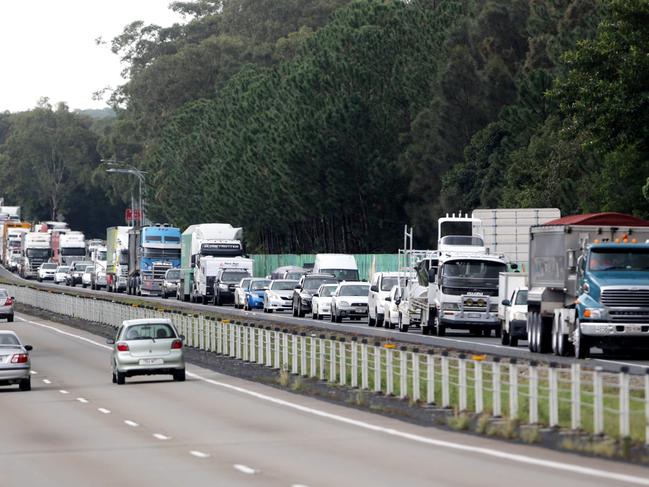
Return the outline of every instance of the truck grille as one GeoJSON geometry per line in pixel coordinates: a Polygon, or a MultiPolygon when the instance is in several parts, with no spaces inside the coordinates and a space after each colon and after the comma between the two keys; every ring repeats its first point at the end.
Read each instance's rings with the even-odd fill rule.
{"type": "Polygon", "coordinates": [[[638,323],[642,324],[646,323],[649,324],[649,311],[610,311],[609,314],[612,322],[617,323],[638,323]]]}
{"type": "Polygon", "coordinates": [[[601,301],[604,306],[611,307],[649,307],[649,289],[638,290],[620,289],[603,289],[601,296],[601,301]]]}
{"type": "Polygon", "coordinates": [[[488,307],[489,301],[488,296],[464,296],[462,302],[464,312],[465,311],[486,312],[488,307]]]}
{"type": "Polygon", "coordinates": [[[454,287],[442,286],[442,292],[443,294],[460,296],[469,292],[475,292],[483,294],[487,296],[498,296],[498,289],[478,289],[458,288],[454,287]]]}
{"type": "Polygon", "coordinates": [[[153,276],[154,280],[163,280],[165,276],[167,270],[168,270],[172,267],[169,265],[154,265],[153,268],[153,276]]]}

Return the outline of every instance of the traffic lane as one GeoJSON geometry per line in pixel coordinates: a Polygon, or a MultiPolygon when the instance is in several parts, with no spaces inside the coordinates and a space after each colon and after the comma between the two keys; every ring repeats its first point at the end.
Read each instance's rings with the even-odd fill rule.
{"type": "MultiPolygon", "coordinates": [[[[448,485],[513,485],[523,482],[533,485],[545,485],[549,482],[557,482],[561,485],[612,485],[611,480],[601,483],[599,479],[511,461],[437,446],[423,445],[406,437],[390,435],[392,431],[485,448],[498,452],[556,461],[646,476],[646,469],[562,454],[537,448],[514,445],[406,424],[398,421],[328,404],[197,368],[190,368],[196,375],[185,384],[146,379],[129,379],[125,387],[108,384],[107,374],[98,375],[94,368],[83,365],[93,379],[106,384],[88,391],[87,398],[93,403],[101,403],[120,416],[129,415],[149,430],[164,428],[165,433],[175,438],[191,438],[192,445],[226,465],[248,466],[254,473],[248,475],[272,482],[319,484],[364,484],[372,482],[380,486],[404,481],[409,485],[429,484],[448,485]],[[381,430],[372,430],[331,417],[377,426],[381,430]],[[464,468],[468,461],[472,469],[464,468]],[[304,408],[298,410],[288,404],[304,408]]],[[[31,325],[38,333],[49,332],[47,340],[65,352],[84,346],[93,350],[101,362],[108,352],[103,347],[31,325]]],[[[92,336],[67,327],[51,324],[71,334],[92,340],[92,336]]]]}
{"type": "MultiPolygon", "coordinates": [[[[422,336],[420,328],[411,327],[408,333],[382,328],[369,327],[366,320],[360,321],[345,321],[341,323],[332,323],[326,320],[314,320],[308,317],[302,318],[293,317],[290,312],[268,314],[261,311],[248,311],[235,309],[231,306],[218,306],[174,301],[174,304],[189,311],[200,312],[211,308],[215,311],[221,311],[242,320],[257,320],[274,327],[307,325],[315,327],[313,334],[330,334],[338,332],[359,333],[367,337],[368,341],[390,339],[414,346],[421,346],[445,348],[476,354],[488,354],[525,360],[536,360],[544,363],[555,362],[562,365],[569,366],[577,360],[573,357],[560,357],[549,354],[538,354],[529,352],[525,340],[517,347],[503,346],[496,337],[474,337],[466,332],[454,330],[448,331],[445,337],[422,336]]],[[[623,367],[629,367],[632,374],[644,374],[649,366],[649,360],[635,356],[625,357],[605,357],[600,350],[594,349],[594,356],[590,359],[578,361],[585,366],[602,366],[606,371],[617,372],[623,367]]],[[[115,297],[111,292],[75,288],[79,293],[98,294],[104,297],[115,297]]],[[[30,282],[19,278],[0,266],[0,275],[24,282],[30,282]]],[[[151,297],[138,297],[152,304],[159,304],[165,301],[161,298],[151,297]]],[[[44,283],[46,287],[54,289],[61,286],[49,282],[44,283]]],[[[62,286],[69,290],[73,288],[62,286]]]]}

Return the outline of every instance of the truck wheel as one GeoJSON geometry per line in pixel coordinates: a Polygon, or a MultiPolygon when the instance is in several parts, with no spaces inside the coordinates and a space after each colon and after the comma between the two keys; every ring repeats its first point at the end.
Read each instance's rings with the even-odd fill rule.
{"type": "Polygon", "coordinates": [[[518,347],[518,337],[510,337],[509,344],[512,347],[518,347]]]}
{"type": "Polygon", "coordinates": [[[297,308],[294,302],[293,304],[292,311],[293,317],[298,317],[298,313],[297,308]]]}
{"type": "Polygon", "coordinates": [[[537,314],[538,340],[538,348],[540,353],[547,353],[551,352],[552,344],[552,326],[551,322],[547,319],[543,319],[540,314],[537,314]]]}
{"type": "Polygon", "coordinates": [[[403,320],[402,315],[403,314],[399,313],[398,318],[398,327],[400,332],[402,332],[407,333],[408,331],[409,325],[403,324],[403,320]]]}
{"type": "Polygon", "coordinates": [[[508,332],[503,330],[501,330],[501,343],[503,346],[507,346],[510,345],[510,337],[508,332]]]}
{"type": "Polygon", "coordinates": [[[379,319],[379,315],[377,313],[376,323],[376,327],[383,327],[384,325],[385,318],[381,319],[379,319]]]}
{"type": "Polygon", "coordinates": [[[495,329],[494,327],[494,336],[497,338],[502,338],[502,330],[500,327],[496,327],[495,329]]]}
{"type": "Polygon", "coordinates": [[[535,338],[536,340],[535,325],[535,318],[534,320],[535,313],[531,312],[529,314],[528,312],[527,323],[528,347],[529,351],[533,353],[537,351],[536,348],[536,343],[535,338]]]}
{"type": "Polygon", "coordinates": [[[590,344],[588,338],[581,333],[578,320],[576,320],[575,326],[574,339],[575,357],[579,359],[584,359],[589,358],[590,354],[590,344]]]}
{"type": "Polygon", "coordinates": [[[376,325],[376,319],[372,318],[373,317],[368,317],[368,326],[373,327],[377,326],[376,325]]]}

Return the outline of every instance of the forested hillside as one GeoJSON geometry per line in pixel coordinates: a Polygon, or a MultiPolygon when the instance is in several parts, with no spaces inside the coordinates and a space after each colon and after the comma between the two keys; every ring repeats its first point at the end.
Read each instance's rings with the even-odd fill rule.
{"type": "Polygon", "coordinates": [[[128,81],[111,96],[117,119],[94,126],[86,116],[43,105],[28,113],[0,115],[0,184],[11,201],[29,200],[28,214],[44,218],[55,212],[78,217],[81,228],[120,222],[130,188],[120,179],[105,177],[98,159],[115,157],[146,169],[149,216],[182,226],[205,221],[224,221],[245,227],[249,248],[261,252],[394,251],[399,245],[403,223],[414,224],[417,246],[433,245],[436,218],[442,213],[484,207],[559,206],[564,213],[614,210],[649,217],[649,151],[647,135],[649,112],[649,0],[204,0],[171,4],[188,19],[185,24],[162,28],[134,22],[111,45],[124,62],[128,81]],[[66,184],[49,187],[48,163],[66,184]],[[44,155],[51,146],[65,163],[62,168],[44,155]],[[51,140],[35,124],[55,125],[51,140]],[[95,201],[98,208],[80,207],[77,199],[95,201]],[[30,173],[42,186],[26,183],[21,175],[30,173]],[[84,188],[73,196],[62,190],[68,187],[84,188]],[[64,128],[65,138],[53,135],[64,128]]]}

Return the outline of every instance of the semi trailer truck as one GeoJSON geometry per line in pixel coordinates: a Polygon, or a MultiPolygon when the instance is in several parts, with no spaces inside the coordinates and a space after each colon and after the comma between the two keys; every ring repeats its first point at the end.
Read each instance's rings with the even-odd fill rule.
{"type": "Polygon", "coordinates": [[[180,267],[181,243],[181,233],[179,228],[159,224],[133,228],[128,232],[128,281],[127,290],[128,294],[161,296],[162,292],[162,285],[167,270],[180,267]]]}
{"type": "Polygon", "coordinates": [[[529,278],[527,330],[530,351],[544,353],[551,351],[558,355],[574,355],[578,358],[587,358],[594,346],[608,353],[649,349],[649,243],[649,222],[632,216],[619,213],[599,213],[565,217],[531,228],[529,254],[529,278]]]}

